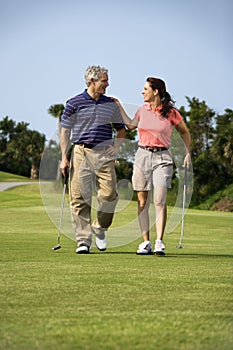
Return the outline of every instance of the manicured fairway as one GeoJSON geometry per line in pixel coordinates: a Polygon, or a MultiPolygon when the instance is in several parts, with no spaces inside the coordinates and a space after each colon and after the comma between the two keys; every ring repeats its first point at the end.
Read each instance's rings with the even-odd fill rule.
{"type": "MultiPolygon", "coordinates": [[[[75,243],[62,235],[62,249],[55,252],[50,249],[56,244],[56,229],[49,219],[42,205],[38,185],[26,185],[0,193],[0,225],[1,241],[0,264],[1,268],[0,291],[0,350],[7,350],[106,350],[156,350],[229,350],[233,348],[233,295],[232,290],[233,218],[232,213],[224,213],[189,210],[185,218],[185,234],[182,250],[175,249],[179,241],[180,227],[165,237],[166,249],[166,257],[148,256],[139,256],[135,254],[139,240],[126,246],[109,249],[102,253],[93,248],[90,255],[75,255],[75,243]]],[[[137,208],[134,201],[131,206],[137,208]]]]}

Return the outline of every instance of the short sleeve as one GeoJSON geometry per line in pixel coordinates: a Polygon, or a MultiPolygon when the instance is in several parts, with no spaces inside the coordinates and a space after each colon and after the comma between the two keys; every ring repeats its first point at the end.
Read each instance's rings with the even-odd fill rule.
{"type": "Polygon", "coordinates": [[[76,119],[76,111],[74,107],[67,101],[66,104],[63,114],[61,118],[61,126],[68,129],[71,129],[75,123],[76,119]]]}
{"type": "Polygon", "coordinates": [[[176,108],[172,108],[170,112],[169,113],[168,119],[171,123],[172,125],[177,126],[181,121],[182,123],[183,119],[181,115],[177,109],[176,108]]]}
{"type": "Polygon", "coordinates": [[[140,107],[135,114],[135,118],[139,121],[140,121],[140,107]]]}
{"type": "Polygon", "coordinates": [[[113,120],[110,122],[112,122],[114,127],[117,131],[123,128],[125,128],[122,118],[121,113],[119,107],[115,104],[117,103],[115,103],[111,101],[113,103],[114,103],[114,107],[113,120]]]}

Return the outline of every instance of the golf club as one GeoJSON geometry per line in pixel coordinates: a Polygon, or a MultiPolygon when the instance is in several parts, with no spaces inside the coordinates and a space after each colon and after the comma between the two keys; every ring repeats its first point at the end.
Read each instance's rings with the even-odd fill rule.
{"type": "Polygon", "coordinates": [[[58,231],[58,244],[51,249],[53,250],[57,250],[61,248],[60,241],[60,233],[62,225],[62,220],[64,207],[65,197],[67,183],[68,177],[68,176],[67,174],[64,178],[64,182],[62,198],[62,203],[61,208],[60,219],[58,231]]]}
{"type": "Polygon", "coordinates": [[[182,242],[184,234],[184,216],[185,210],[186,194],[186,190],[187,174],[187,166],[185,166],[184,173],[184,184],[183,193],[182,210],[182,214],[181,231],[180,240],[178,246],[177,244],[176,248],[181,249],[182,247],[182,242]]]}

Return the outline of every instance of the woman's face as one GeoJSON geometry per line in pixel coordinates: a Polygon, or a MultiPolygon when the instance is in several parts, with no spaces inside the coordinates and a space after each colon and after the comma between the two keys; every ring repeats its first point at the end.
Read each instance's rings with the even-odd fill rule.
{"type": "Polygon", "coordinates": [[[145,82],[143,92],[142,90],[142,94],[144,97],[144,102],[153,102],[155,99],[155,97],[158,92],[157,88],[156,90],[154,90],[152,89],[149,82],[145,82]]]}

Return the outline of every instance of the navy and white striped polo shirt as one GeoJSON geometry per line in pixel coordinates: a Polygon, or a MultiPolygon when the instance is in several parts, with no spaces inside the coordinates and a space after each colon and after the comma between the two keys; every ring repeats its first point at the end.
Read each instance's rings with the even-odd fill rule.
{"type": "Polygon", "coordinates": [[[68,100],[66,103],[65,109],[61,119],[61,125],[63,128],[72,129],[72,144],[87,144],[93,147],[99,144],[112,144],[112,136],[113,128],[117,130],[124,128],[124,126],[119,108],[113,100],[105,95],[101,95],[97,101],[92,98],[88,93],[86,88],[84,92],[68,100]]]}

